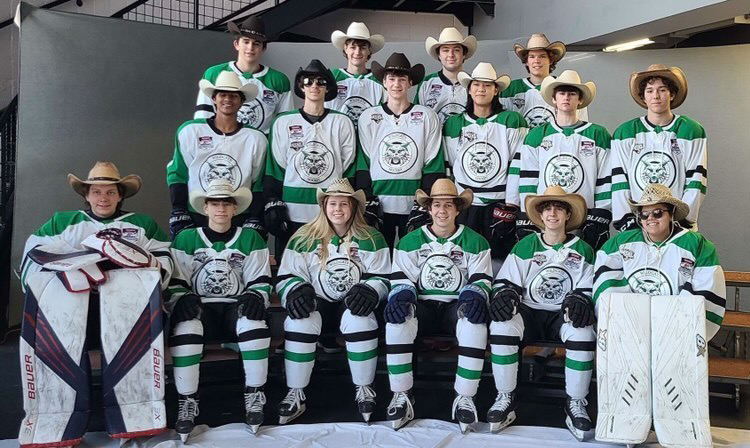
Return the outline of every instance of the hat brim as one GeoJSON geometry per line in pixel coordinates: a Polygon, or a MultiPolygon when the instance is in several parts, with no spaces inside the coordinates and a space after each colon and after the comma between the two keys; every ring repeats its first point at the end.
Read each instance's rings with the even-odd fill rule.
{"type": "Polygon", "coordinates": [[[631,96],[636,103],[643,108],[647,108],[645,101],[639,95],[639,85],[642,80],[653,77],[660,77],[669,79],[677,85],[677,92],[670,103],[670,108],[674,109],[680,106],[686,99],[688,91],[688,86],[686,77],[683,71],[678,67],[671,67],[664,70],[655,70],[639,72],[635,72],[631,74],[629,84],[631,96]]]}
{"type": "Polygon", "coordinates": [[[427,208],[429,201],[436,199],[456,199],[460,200],[460,204],[458,206],[458,210],[461,211],[469,207],[473,200],[473,190],[466,188],[458,195],[450,195],[436,194],[435,196],[431,196],[422,190],[417,188],[415,195],[416,201],[421,207],[427,208]]]}
{"type": "Polygon", "coordinates": [[[680,221],[686,218],[689,213],[689,207],[685,202],[673,197],[668,197],[666,198],[661,198],[657,200],[640,202],[636,202],[628,199],[628,204],[632,212],[637,216],[641,207],[659,204],[668,204],[674,206],[673,219],[675,221],[680,221]]]}
{"type": "Polygon", "coordinates": [[[480,77],[474,78],[466,72],[460,72],[457,76],[459,83],[468,91],[470,85],[472,81],[478,81],[494,83],[498,88],[498,92],[502,92],[504,90],[510,85],[511,79],[509,75],[505,74],[502,75],[496,79],[484,78],[480,77]]]}
{"type": "Polygon", "coordinates": [[[306,76],[313,76],[325,78],[327,84],[326,88],[325,101],[331,101],[337,97],[338,93],[337,84],[335,79],[330,71],[324,71],[326,73],[305,71],[301,66],[295,75],[294,86],[294,93],[300,98],[304,99],[305,97],[304,92],[301,86],[301,79],[306,76]]]}
{"type": "Polygon", "coordinates": [[[67,175],[69,183],[75,192],[84,197],[86,196],[86,185],[113,185],[118,184],[124,187],[123,199],[134,196],[140,189],[142,185],[142,179],[137,175],[132,174],[124,177],[118,181],[98,180],[93,181],[83,180],[71,173],[67,175]]]}
{"type": "Polygon", "coordinates": [[[432,37],[428,37],[425,42],[425,48],[428,54],[432,56],[434,59],[439,61],[439,55],[438,50],[441,45],[447,45],[456,44],[464,46],[466,50],[465,60],[470,59],[475,53],[477,49],[477,40],[475,36],[469,35],[461,41],[449,41],[441,42],[432,37]]]}
{"type": "Polygon", "coordinates": [[[229,21],[227,24],[227,28],[231,34],[236,35],[240,35],[244,37],[248,37],[261,42],[268,42],[267,36],[259,35],[248,33],[243,33],[239,27],[233,22],[229,21]]]}
{"type": "Polygon", "coordinates": [[[338,196],[351,197],[357,201],[357,205],[360,211],[364,213],[366,205],[366,196],[364,192],[360,189],[355,191],[351,194],[338,191],[330,193],[328,193],[321,188],[317,188],[316,197],[318,203],[321,208],[326,197],[331,196],[338,196]]]}
{"type": "Polygon", "coordinates": [[[567,232],[577,229],[584,223],[586,217],[587,209],[585,199],[581,196],[577,194],[565,194],[563,195],[531,195],[527,196],[524,203],[528,219],[535,225],[543,231],[545,227],[541,215],[536,209],[537,204],[547,201],[556,201],[563,202],[569,205],[571,210],[571,217],[566,221],[565,230],[567,232]]]}
{"type": "MultiPolygon", "coordinates": [[[[416,86],[424,78],[425,72],[425,68],[423,64],[416,64],[407,71],[405,70],[398,70],[396,71],[405,73],[409,78],[413,86],[416,86]]],[[[381,65],[374,60],[371,65],[371,70],[374,77],[382,84],[384,80],[385,72],[394,69],[389,69],[381,65]]]]}
{"type": "Polygon", "coordinates": [[[562,59],[566,53],[566,47],[561,41],[555,41],[544,47],[535,47],[527,48],[520,44],[514,44],[513,48],[516,55],[522,62],[526,62],[528,52],[532,50],[546,50],[550,55],[550,65],[554,65],[562,59]]]}
{"type": "Polygon", "coordinates": [[[199,88],[203,94],[211,99],[216,91],[231,92],[237,92],[242,93],[245,97],[245,103],[249,102],[255,99],[258,94],[258,89],[256,85],[252,83],[248,83],[239,88],[239,89],[231,87],[219,86],[220,87],[215,86],[209,81],[203,78],[199,83],[199,88]]]}
{"type": "Polygon", "coordinates": [[[547,76],[542,82],[540,89],[540,93],[546,103],[551,106],[556,107],[553,101],[554,95],[554,89],[559,86],[570,86],[578,88],[582,92],[581,102],[577,108],[579,110],[588,106],[594,99],[596,95],[596,84],[590,81],[585,83],[576,83],[561,81],[551,76],[547,76]]]}
{"type": "Polygon", "coordinates": [[[367,41],[370,45],[370,51],[371,55],[376,53],[384,47],[385,41],[384,36],[377,34],[372,35],[368,37],[362,36],[348,35],[338,29],[331,34],[331,41],[335,48],[343,51],[345,47],[346,41],[351,39],[367,41]]]}
{"type": "MultiPolygon", "coordinates": [[[[252,202],[252,192],[246,187],[240,187],[230,195],[213,197],[210,199],[221,199],[232,198],[236,201],[237,209],[235,216],[241,214],[246,210],[247,210],[252,202]]],[[[199,190],[195,190],[190,193],[189,198],[190,204],[195,211],[205,216],[204,206],[208,194],[204,191],[199,190]]]]}

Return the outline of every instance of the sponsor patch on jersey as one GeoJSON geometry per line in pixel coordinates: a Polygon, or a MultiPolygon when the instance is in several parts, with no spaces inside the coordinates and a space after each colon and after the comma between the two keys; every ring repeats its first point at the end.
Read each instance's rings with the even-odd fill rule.
{"type": "Polygon", "coordinates": [[[553,145],[552,141],[548,140],[544,140],[540,143],[540,147],[544,150],[546,151],[550,149],[553,145]]]}
{"type": "Polygon", "coordinates": [[[229,258],[228,262],[229,262],[230,266],[235,269],[242,269],[244,260],[246,256],[240,253],[232,253],[229,258]]]}
{"type": "Polygon", "coordinates": [[[361,114],[368,108],[372,106],[365,98],[358,96],[350,96],[344,103],[343,111],[354,123],[356,125],[361,114]]]}
{"type": "Polygon", "coordinates": [[[694,260],[687,258],[682,257],[678,270],[680,274],[687,277],[691,277],[693,273],[695,264],[694,260]]]}
{"type": "Polygon", "coordinates": [[[274,105],[276,102],[276,94],[274,91],[270,90],[264,90],[263,93],[262,101],[267,104],[270,105],[274,105]]]}
{"type": "Polygon", "coordinates": [[[122,232],[121,237],[126,240],[133,242],[137,242],[139,230],[134,228],[121,228],[122,232]]]}
{"type": "Polygon", "coordinates": [[[210,136],[199,136],[198,139],[198,149],[201,150],[210,150],[213,148],[212,137],[210,136]]]}
{"type": "Polygon", "coordinates": [[[476,133],[472,131],[462,131],[459,142],[460,141],[464,140],[467,142],[473,142],[477,137],[476,133]]]}
{"type": "Polygon", "coordinates": [[[451,249],[449,256],[452,261],[458,266],[460,266],[462,261],[463,261],[464,256],[464,252],[462,250],[458,249],[453,249],[452,251],[451,249]]]}
{"type": "Polygon", "coordinates": [[[585,175],[581,162],[574,156],[570,154],[559,154],[550,158],[546,164],[543,175],[545,187],[556,185],[560,186],[568,193],[577,193],[584,183],[585,175]]]}
{"type": "Polygon", "coordinates": [[[671,144],[670,148],[673,155],[678,156],[681,154],[681,149],[676,138],[672,138],[671,140],[671,144]]]}
{"type": "Polygon", "coordinates": [[[289,125],[288,128],[288,132],[289,138],[296,139],[300,139],[304,137],[302,126],[300,125],[289,125]]]}
{"type": "Polygon", "coordinates": [[[362,262],[359,254],[359,248],[353,245],[349,247],[349,258],[358,262],[362,262]]]}
{"type": "Polygon", "coordinates": [[[636,143],[634,144],[633,145],[633,151],[635,154],[639,154],[643,149],[644,148],[644,144],[642,143],[636,143]]]}
{"type": "Polygon", "coordinates": [[[634,252],[630,249],[622,247],[621,247],[619,251],[624,261],[628,261],[634,259],[634,252]]]}
{"type": "Polygon", "coordinates": [[[588,157],[589,157],[593,156],[595,152],[594,143],[595,142],[589,141],[581,141],[580,146],[580,152],[583,156],[588,157]]]}
{"type": "Polygon", "coordinates": [[[244,125],[248,125],[258,129],[265,120],[265,110],[259,98],[255,98],[253,101],[243,104],[238,112],[237,120],[244,125]]]}
{"type": "Polygon", "coordinates": [[[335,165],[333,152],[324,144],[316,141],[305,142],[305,146],[293,156],[293,163],[298,174],[302,180],[310,184],[319,184],[329,179],[334,172],[335,165]]]}
{"type": "Polygon", "coordinates": [[[565,270],[556,266],[548,266],[540,271],[531,282],[529,289],[529,293],[531,300],[537,303],[548,304],[561,304],[565,296],[572,288],[573,283],[571,275],[565,270]]]}
{"type": "Polygon", "coordinates": [[[347,94],[348,88],[348,86],[344,84],[341,84],[337,86],[337,95],[338,99],[345,99],[347,94]]]}
{"type": "Polygon", "coordinates": [[[418,252],[418,256],[422,258],[427,258],[431,255],[432,251],[429,249],[419,249],[418,252]]]}
{"type": "Polygon", "coordinates": [[[437,98],[435,97],[429,96],[425,103],[425,105],[426,107],[434,109],[437,104],[437,98]]]}
{"type": "Polygon", "coordinates": [[[459,269],[451,259],[446,254],[434,254],[427,258],[421,268],[419,279],[419,290],[436,290],[450,292],[457,292],[462,285],[463,279],[459,269]]]}
{"type": "Polygon", "coordinates": [[[419,111],[414,111],[410,113],[410,121],[414,122],[414,123],[418,122],[422,122],[424,117],[423,112],[419,111]]]}
{"type": "Polygon", "coordinates": [[[194,254],[193,258],[194,262],[196,262],[200,264],[204,263],[208,257],[208,256],[209,255],[202,251],[194,254]]]}
{"type": "Polygon", "coordinates": [[[497,178],[501,169],[504,165],[499,151],[492,145],[484,141],[470,145],[463,153],[461,159],[462,168],[470,180],[476,183],[483,184],[497,178]]]}
{"type": "Polygon", "coordinates": [[[295,151],[298,151],[304,147],[304,143],[301,141],[294,141],[290,142],[290,148],[295,151]]]}
{"type": "Polygon", "coordinates": [[[701,335],[700,334],[696,334],[696,346],[697,350],[696,357],[705,357],[706,351],[707,346],[705,338],[701,335]]]}
{"type": "Polygon", "coordinates": [[[430,90],[427,94],[431,97],[436,97],[440,95],[442,90],[443,86],[439,84],[435,84],[431,85],[430,90]]]}
{"type": "Polygon", "coordinates": [[[628,277],[627,282],[633,292],[645,294],[650,296],[669,295],[673,295],[673,289],[667,276],[662,272],[653,268],[643,268],[636,271],[628,277]]]}
{"type": "Polygon", "coordinates": [[[541,106],[536,106],[529,109],[524,116],[530,128],[541,126],[550,121],[553,115],[553,112],[545,107],[541,106]]]}
{"type": "Polygon", "coordinates": [[[676,180],[676,165],[670,153],[659,151],[644,152],[636,164],[634,176],[638,187],[642,190],[649,184],[656,183],[672,188],[676,180]]]}
{"type": "Polygon", "coordinates": [[[318,280],[322,290],[327,298],[334,301],[340,301],[354,284],[358,283],[361,276],[361,272],[358,265],[345,258],[333,258],[328,260],[324,268],[319,271],[318,280]]]}
{"type": "Polygon", "coordinates": [[[416,163],[418,157],[417,146],[413,139],[407,134],[400,132],[393,132],[383,138],[378,149],[378,158],[381,168],[388,173],[393,174],[401,174],[410,170],[416,163]]]}
{"type": "Polygon", "coordinates": [[[535,254],[532,258],[532,262],[533,262],[539,266],[540,266],[547,262],[547,256],[544,254],[535,254]]]}
{"type": "Polygon", "coordinates": [[[379,124],[383,119],[383,115],[379,113],[375,113],[370,116],[371,121],[376,122],[374,123],[379,124]]]}
{"type": "Polygon", "coordinates": [[[576,270],[580,268],[582,261],[582,256],[573,252],[569,252],[563,264],[565,267],[572,270],[576,270]]]}
{"type": "Polygon", "coordinates": [[[518,96],[513,98],[511,102],[515,108],[520,110],[524,108],[525,104],[525,100],[523,96],[518,96]]]}
{"type": "Polygon", "coordinates": [[[232,156],[225,154],[213,154],[206,159],[199,169],[199,176],[201,185],[204,190],[207,190],[209,183],[216,179],[224,179],[230,182],[235,190],[240,187],[243,177],[242,172],[237,162],[232,156]]]}

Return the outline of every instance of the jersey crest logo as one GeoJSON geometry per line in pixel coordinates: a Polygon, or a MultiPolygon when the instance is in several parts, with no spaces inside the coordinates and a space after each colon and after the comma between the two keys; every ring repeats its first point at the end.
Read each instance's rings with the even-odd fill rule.
{"type": "Polygon", "coordinates": [[[645,294],[650,296],[673,295],[673,290],[669,280],[663,272],[654,269],[642,268],[630,275],[627,280],[632,292],[645,294]]]}
{"type": "Polygon", "coordinates": [[[552,141],[548,140],[543,140],[540,144],[540,146],[543,150],[548,151],[553,145],[552,141]]]}
{"type": "Polygon", "coordinates": [[[213,149],[212,137],[210,136],[199,136],[198,139],[198,149],[201,150],[209,150],[213,149]]]}
{"type": "Polygon", "coordinates": [[[243,176],[236,160],[232,157],[225,154],[214,154],[206,159],[206,160],[201,166],[199,172],[201,187],[206,190],[210,182],[216,179],[224,179],[230,182],[235,190],[241,185],[243,176]]]}
{"type": "Polygon", "coordinates": [[[511,101],[514,107],[519,110],[523,109],[525,105],[525,99],[521,96],[516,96],[518,97],[514,97],[511,101]]]}
{"type": "Polygon", "coordinates": [[[449,257],[453,262],[456,266],[460,266],[462,261],[463,261],[464,256],[464,252],[462,250],[458,249],[454,249],[450,251],[449,257]]]}
{"type": "Polygon", "coordinates": [[[430,108],[434,109],[437,104],[437,98],[432,96],[430,96],[425,103],[425,106],[430,108]]]}
{"type": "Polygon", "coordinates": [[[553,116],[553,112],[545,107],[541,106],[535,106],[525,113],[524,116],[530,128],[541,126],[550,121],[553,116]]]}
{"type": "Polygon", "coordinates": [[[485,142],[478,142],[467,148],[464,152],[461,160],[464,171],[471,181],[482,184],[497,178],[503,165],[499,151],[492,145],[485,142]]]}
{"type": "Polygon", "coordinates": [[[691,277],[693,273],[695,264],[694,261],[683,257],[681,260],[678,270],[680,274],[686,277],[691,277]]]}
{"type": "Polygon", "coordinates": [[[651,151],[643,154],[638,161],[635,170],[635,178],[638,186],[642,191],[649,183],[658,183],[672,188],[676,180],[676,165],[673,159],[668,153],[660,151],[656,152],[651,151]]]}
{"type": "Polygon", "coordinates": [[[673,155],[678,156],[681,154],[681,150],[677,140],[676,138],[672,138],[671,140],[671,144],[670,148],[673,155]]]}
{"type": "Polygon", "coordinates": [[[299,176],[306,182],[310,184],[318,184],[327,180],[334,173],[334,159],[333,154],[323,143],[315,141],[310,141],[305,144],[304,148],[295,154],[294,159],[294,166],[299,176]]]}
{"type": "Polygon", "coordinates": [[[300,141],[294,141],[290,142],[290,148],[294,151],[298,151],[304,147],[304,143],[300,141]]]}
{"type": "Polygon", "coordinates": [[[440,108],[438,112],[441,122],[445,122],[450,116],[458,114],[462,114],[465,110],[465,106],[457,103],[448,103],[440,108]]]}
{"type": "Polygon", "coordinates": [[[382,169],[391,174],[401,174],[407,172],[416,164],[417,158],[417,146],[413,139],[405,133],[399,132],[395,132],[388,135],[381,141],[379,151],[379,162],[382,169]]]}
{"type": "Polygon", "coordinates": [[[352,263],[345,258],[334,258],[327,261],[325,269],[321,269],[318,279],[322,290],[328,299],[335,301],[340,301],[353,285],[359,282],[360,278],[360,268],[356,263],[352,263]]]}
{"type": "Polygon", "coordinates": [[[193,275],[193,284],[197,294],[202,297],[230,297],[239,294],[241,287],[241,281],[236,271],[234,271],[227,260],[220,258],[209,258],[203,264],[193,275]]]}
{"type": "Polygon", "coordinates": [[[289,138],[296,139],[300,139],[304,137],[302,126],[300,125],[290,125],[289,127],[288,125],[288,130],[289,138]]]}
{"type": "Polygon", "coordinates": [[[423,116],[423,112],[419,111],[415,111],[410,113],[410,121],[414,123],[422,122],[424,117],[423,116]]]}
{"type": "Polygon", "coordinates": [[[459,141],[465,140],[467,142],[473,142],[477,137],[476,133],[472,131],[462,131],[459,138],[459,141]]]}
{"type": "Polygon", "coordinates": [[[584,180],[584,173],[583,168],[579,160],[575,157],[569,154],[559,154],[549,159],[544,170],[544,177],[545,187],[554,185],[558,185],[564,189],[567,193],[577,193],[583,184],[584,180]]]}
{"type": "Polygon", "coordinates": [[[557,304],[561,303],[565,296],[572,288],[572,278],[569,273],[560,267],[553,266],[549,266],[539,272],[532,281],[529,290],[532,301],[545,304],[557,304]]]}
{"type": "Polygon", "coordinates": [[[565,267],[571,270],[578,270],[582,262],[582,256],[576,253],[570,252],[563,263],[565,267]]]}
{"type": "Polygon", "coordinates": [[[265,112],[262,104],[259,99],[256,98],[251,102],[243,104],[238,113],[237,120],[244,125],[248,125],[258,129],[265,120],[265,112]]]}
{"type": "Polygon", "coordinates": [[[375,113],[371,115],[370,119],[377,124],[379,124],[383,119],[383,118],[382,114],[378,113],[375,113]]]}
{"type": "Polygon", "coordinates": [[[696,342],[697,352],[696,357],[705,357],[706,350],[707,346],[705,338],[699,334],[696,334],[696,342]]]}
{"type": "Polygon", "coordinates": [[[458,268],[452,260],[446,254],[436,254],[429,257],[422,266],[419,281],[420,290],[437,290],[451,292],[457,292],[462,285],[462,277],[458,268]]]}
{"type": "Polygon", "coordinates": [[[626,248],[620,248],[620,254],[622,257],[624,261],[628,261],[634,259],[635,255],[633,250],[626,248]]]}
{"type": "Polygon", "coordinates": [[[580,144],[580,152],[582,156],[589,157],[593,156],[595,152],[594,146],[594,142],[590,141],[582,141],[580,144]]]}
{"type": "Polygon", "coordinates": [[[337,95],[338,99],[345,99],[348,90],[348,86],[343,84],[337,86],[337,95]]]}
{"type": "Polygon", "coordinates": [[[241,270],[242,268],[245,257],[243,254],[239,253],[232,253],[229,258],[229,264],[232,268],[241,270]]]}
{"type": "Polygon", "coordinates": [[[138,238],[139,230],[134,228],[122,228],[121,231],[122,229],[121,237],[126,240],[132,242],[136,242],[138,238]]]}
{"type": "Polygon", "coordinates": [[[644,144],[642,143],[636,143],[634,144],[633,145],[633,151],[635,154],[639,154],[643,149],[644,148],[644,144]]]}
{"type": "Polygon", "coordinates": [[[262,101],[270,106],[273,106],[276,102],[276,94],[274,91],[270,90],[264,90],[263,92],[263,96],[262,101]]]}
{"type": "Polygon", "coordinates": [[[345,100],[344,104],[343,111],[354,123],[356,125],[361,114],[368,108],[372,106],[367,100],[361,97],[357,96],[352,96],[345,100]]]}
{"type": "Polygon", "coordinates": [[[533,262],[539,266],[540,266],[547,262],[547,256],[544,254],[535,254],[532,258],[532,262],[533,262]]]}

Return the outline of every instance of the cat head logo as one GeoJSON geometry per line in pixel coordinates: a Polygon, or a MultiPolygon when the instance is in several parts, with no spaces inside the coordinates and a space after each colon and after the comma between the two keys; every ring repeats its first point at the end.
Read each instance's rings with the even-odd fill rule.
{"type": "Polygon", "coordinates": [[[422,266],[419,281],[421,290],[437,290],[449,292],[457,292],[462,285],[462,277],[458,268],[455,264],[447,255],[441,254],[437,254],[429,257],[422,266]]]}
{"type": "Polygon", "coordinates": [[[561,304],[565,296],[572,288],[572,279],[569,273],[563,269],[553,266],[548,266],[537,274],[537,275],[532,281],[529,290],[531,298],[534,302],[548,304],[561,304]]]}
{"type": "Polygon", "coordinates": [[[661,184],[671,188],[674,184],[676,180],[676,166],[674,161],[669,153],[659,152],[647,152],[638,160],[635,171],[635,178],[638,186],[642,191],[648,184],[655,183],[661,184]]]}
{"type": "Polygon", "coordinates": [[[255,128],[259,128],[263,122],[265,117],[265,112],[259,99],[257,98],[250,102],[243,104],[238,112],[237,121],[245,125],[251,126],[255,128]]]}
{"type": "Polygon", "coordinates": [[[379,161],[382,169],[391,174],[401,174],[406,172],[416,164],[417,158],[417,148],[416,144],[412,138],[406,134],[401,132],[395,132],[388,135],[381,141],[379,153],[379,161]]]}
{"type": "Polygon", "coordinates": [[[536,106],[527,111],[524,116],[530,128],[541,126],[550,121],[553,116],[553,112],[545,107],[541,106],[536,106]]]}
{"type": "Polygon", "coordinates": [[[660,271],[653,269],[644,268],[634,272],[628,279],[628,283],[631,289],[634,293],[640,293],[652,296],[664,296],[673,294],[673,290],[670,282],[666,275],[660,271]]]}
{"type": "Polygon", "coordinates": [[[545,167],[544,174],[545,185],[548,186],[558,185],[564,189],[567,193],[575,193],[579,191],[584,181],[584,172],[580,161],[569,154],[560,154],[549,159],[545,167]]]}
{"type": "Polygon", "coordinates": [[[330,300],[340,301],[353,285],[359,282],[360,278],[360,268],[356,263],[352,263],[345,258],[334,258],[327,261],[325,268],[320,271],[319,278],[319,282],[324,293],[330,300]]]}
{"type": "Polygon", "coordinates": [[[485,142],[480,142],[472,145],[464,151],[462,158],[462,165],[467,176],[473,181],[479,183],[485,183],[497,177],[503,164],[498,150],[493,146],[485,142]]]}
{"type": "Polygon", "coordinates": [[[310,141],[305,144],[301,151],[297,152],[294,158],[294,162],[295,168],[300,177],[306,182],[310,184],[319,184],[327,180],[334,173],[334,160],[332,152],[322,143],[314,141],[310,141]]]}
{"type": "Polygon", "coordinates": [[[195,273],[192,280],[197,294],[202,297],[230,297],[239,294],[242,282],[237,273],[231,266],[227,260],[220,258],[208,258],[203,264],[195,273]]]}
{"type": "Polygon", "coordinates": [[[368,108],[373,106],[365,99],[361,97],[357,96],[352,96],[345,100],[343,110],[346,115],[356,124],[361,114],[368,108]]]}
{"type": "Polygon", "coordinates": [[[206,159],[199,169],[199,177],[202,188],[206,190],[211,181],[218,179],[223,179],[229,181],[235,190],[241,185],[242,179],[242,173],[235,159],[231,156],[224,154],[213,154],[206,159]]]}

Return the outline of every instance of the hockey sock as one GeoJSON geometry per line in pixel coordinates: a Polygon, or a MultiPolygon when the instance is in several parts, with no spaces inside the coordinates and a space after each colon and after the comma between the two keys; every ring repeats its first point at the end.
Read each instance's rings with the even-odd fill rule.
{"type": "Polygon", "coordinates": [[[313,311],[308,318],[294,319],[287,317],[284,322],[285,338],[285,345],[284,350],[287,385],[290,388],[305,388],[309,383],[315,359],[316,343],[321,331],[322,320],[319,311],[313,311]]]}
{"type": "Polygon", "coordinates": [[[180,395],[191,395],[197,392],[199,381],[199,366],[203,350],[203,337],[204,331],[202,323],[199,319],[194,319],[186,321],[180,322],[174,327],[172,336],[169,339],[169,345],[172,358],[176,389],[180,395]]]}
{"type": "Polygon", "coordinates": [[[456,378],[454,387],[456,392],[461,395],[472,397],[476,394],[483,367],[487,342],[487,328],[485,324],[473,324],[466,318],[460,318],[456,325],[456,334],[458,342],[458,364],[456,378]]]}
{"type": "Polygon", "coordinates": [[[592,374],[593,365],[593,361],[595,353],[595,334],[592,326],[576,328],[567,322],[561,326],[560,335],[566,349],[565,368],[566,390],[567,395],[573,398],[580,399],[587,397],[592,374]]]}
{"type": "Polygon", "coordinates": [[[491,359],[493,375],[497,391],[507,393],[513,392],[516,388],[519,356],[519,347],[524,329],[523,321],[520,315],[516,314],[510,321],[500,322],[493,321],[490,325],[490,335],[491,359]]]}
{"type": "Polygon", "coordinates": [[[390,385],[392,392],[404,392],[410,390],[413,386],[413,372],[412,368],[413,344],[417,334],[418,326],[418,318],[409,316],[403,324],[386,323],[387,365],[390,385]]]}
{"type": "Polygon", "coordinates": [[[258,387],[266,383],[268,368],[268,361],[270,341],[270,332],[266,323],[264,320],[250,320],[243,316],[237,319],[236,329],[245,375],[245,386],[258,387]]]}
{"type": "Polygon", "coordinates": [[[371,313],[367,316],[355,316],[347,309],[342,316],[340,328],[346,342],[347,356],[354,384],[362,386],[369,385],[374,382],[377,364],[378,326],[374,313],[371,313]]]}

